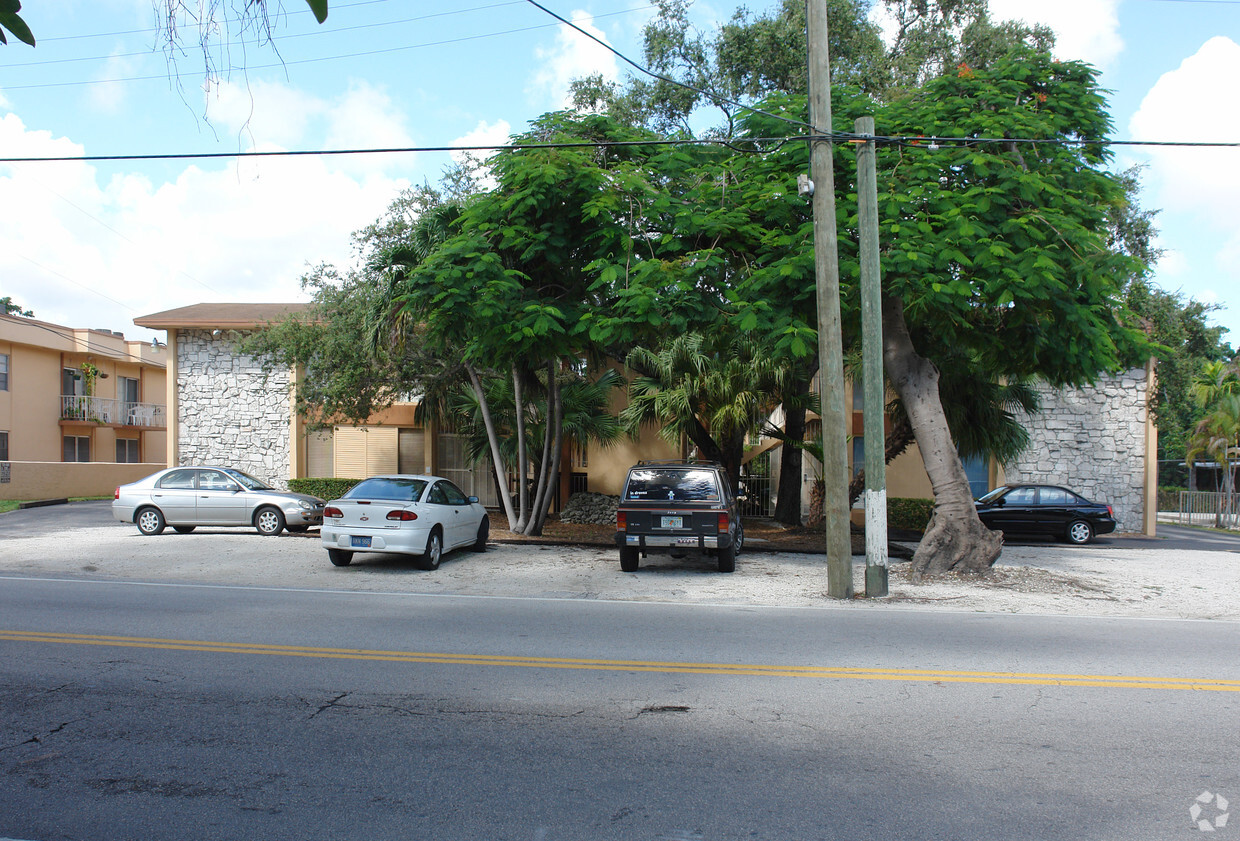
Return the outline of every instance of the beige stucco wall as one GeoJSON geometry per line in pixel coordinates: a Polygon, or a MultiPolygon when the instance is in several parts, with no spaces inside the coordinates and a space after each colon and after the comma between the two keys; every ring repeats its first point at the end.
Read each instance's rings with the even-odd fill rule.
{"type": "Polygon", "coordinates": [[[135,481],[164,468],[163,463],[141,463],[119,464],[114,463],[8,462],[8,482],[4,482],[3,469],[0,465],[0,500],[35,500],[74,497],[112,497],[117,485],[135,481]]]}

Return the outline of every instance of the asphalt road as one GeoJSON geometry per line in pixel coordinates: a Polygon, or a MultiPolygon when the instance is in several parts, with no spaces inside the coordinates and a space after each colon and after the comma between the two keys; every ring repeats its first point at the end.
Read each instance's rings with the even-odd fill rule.
{"type": "MultiPolygon", "coordinates": [[[[0,837],[23,839],[557,839],[1127,839],[1201,837],[1189,810],[1206,790],[1240,803],[1238,623],[778,608],[344,592],[108,581],[5,578],[0,590],[0,837]]],[[[1198,819],[1218,819],[1213,798],[1198,819]]]]}

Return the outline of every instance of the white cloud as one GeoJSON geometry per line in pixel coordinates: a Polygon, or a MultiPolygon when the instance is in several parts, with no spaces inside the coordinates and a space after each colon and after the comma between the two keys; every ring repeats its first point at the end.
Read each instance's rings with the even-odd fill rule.
{"type": "MultiPolygon", "coordinates": [[[[326,261],[347,265],[351,256],[350,233],[377,219],[406,182],[374,176],[359,179],[317,157],[252,160],[243,165],[188,166],[169,182],[157,182],[144,175],[124,173],[105,179],[95,166],[80,162],[0,166],[0,261],[5,292],[40,318],[73,326],[103,327],[141,336],[131,321],[139,315],[205,301],[273,301],[305,299],[298,283],[308,264],[326,261]]],[[[81,155],[84,147],[67,139],[27,129],[15,114],[0,117],[0,145],[18,155],[81,155]]]]}
{"type": "MultiPolygon", "coordinates": [[[[472,131],[453,141],[451,145],[461,147],[495,147],[509,144],[513,130],[507,121],[501,120],[493,124],[481,122],[472,131]]],[[[480,186],[486,189],[493,189],[497,184],[487,173],[482,176],[480,186]]],[[[468,154],[477,160],[485,160],[491,156],[492,152],[483,149],[468,154]]],[[[467,159],[465,153],[455,152],[451,156],[458,164],[467,159]]]]}
{"type": "Polygon", "coordinates": [[[139,65],[130,58],[114,54],[107,59],[95,76],[96,82],[88,86],[89,90],[89,99],[92,109],[110,116],[116,115],[126,102],[128,86],[125,82],[118,81],[134,74],[139,65]]]}
{"type": "Polygon", "coordinates": [[[1040,0],[1036,4],[1024,0],[990,0],[990,13],[993,21],[1022,20],[1027,23],[1049,25],[1056,35],[1055,57],[1066,60],[1083,60],[1103,69],[1111,65],[1123,49],[1123,41],[1119,34],[1118,6],[1120,0],[1040,0]]]}
{"type": "MultiPolygon", "coordinates": [[[[538,48],[535,54],[539,65],[529,89],[530,94],[540,102],[550,100],[552,108],[559,109],[570,106],[569,83],[574,79],[600,73],[605,79],[614,80],[619,76],[616,56],[596,42],[568,26],[562,25],[557,30],[554,47],[548,49],[538,48]]],[[[576,10],[569,16],[573,23],[602,41],[608,42],[605,33],[593,25],[593,17],[584,11],[576,10]]]]}

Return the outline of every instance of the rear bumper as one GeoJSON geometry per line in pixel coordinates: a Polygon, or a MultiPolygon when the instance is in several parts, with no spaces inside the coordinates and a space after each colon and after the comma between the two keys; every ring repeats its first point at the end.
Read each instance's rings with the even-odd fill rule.
{"type": "Polygon", "coordinates": [[[669,549],[700,550],[714,550],[728,547],[734,542],[731,534],[703,535],[686,534],[682,535],[658,534],[653,535],[616,532],[615,541],[618,547],[640,548],[643,552],[648,549],[661,550],[669,549]]]}
{"type": "Polygon", "coordinates": [[[320,528],[320,539],[324,548],[342,549],[357,552],[371,552],[421,555],[425,553],[430,528],[408,529],[380,529],[344,526],[327,523],[320,528]],[[365,539],[369,537],[369,546],[356,546],[353,537],[365,539]]]}

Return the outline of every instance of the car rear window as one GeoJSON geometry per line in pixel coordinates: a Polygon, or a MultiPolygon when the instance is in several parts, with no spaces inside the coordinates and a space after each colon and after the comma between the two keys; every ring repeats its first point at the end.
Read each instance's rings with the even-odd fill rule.
{"type": "Polygon", "coordinates": [[[343,498],[360,499],[378,499],[413,502],[418,502],[427,484],[424,479],[386,478],[365,479],[345,493],[343,498]]]}
{"type": "Polygon", "coordinates": [[[631,501],[720,501],[720,492],[715,472],[710,470],[689,469],[643,468],[630,471],[625,491],[625,499],[631,501]]]}

